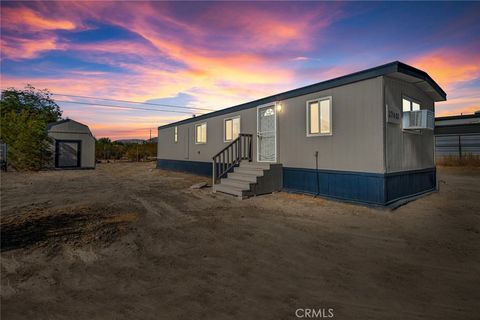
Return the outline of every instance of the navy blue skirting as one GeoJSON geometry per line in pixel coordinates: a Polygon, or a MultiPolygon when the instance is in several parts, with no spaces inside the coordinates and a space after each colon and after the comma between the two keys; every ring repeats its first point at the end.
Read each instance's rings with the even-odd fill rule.
{"type": "MultiPolygon", "coordinates": [[[[354,202],[358,202],[379,205],[387,205],[396,201],[431,191],[436,190],[436,168],[431,168],[419,170],[414,170],[383,174],[379,173],[369,173],[329,170],[318,170],[314,169],[283,167],[283,189],[286,191],[316,195],[354,202]]],[[[157,159],[157,168],[186,172],[207,176],[212,176],[212,162],[177,160],[157,159]]]]}
{"type": "Polygon", "coordinates": [[[212,176],[212,163],[210,162],[191,161],[179,160],[157,159],[157,168],[171,170],[175,171],[188,172],[200,175],[208,176],[212,176]]]}
{"type": "Polygon", "coordinates": [[[328,170],[320,170],[300,168],[293,168],[283,167],[283,188],[287,191],[317,195],[355,202],[359,202],[380,205],[387,205],[393,202],[427,192],[431,191],[436,189],[436,168],[432,168],[383,174],[377,173],[368,173],[328,170]]]}

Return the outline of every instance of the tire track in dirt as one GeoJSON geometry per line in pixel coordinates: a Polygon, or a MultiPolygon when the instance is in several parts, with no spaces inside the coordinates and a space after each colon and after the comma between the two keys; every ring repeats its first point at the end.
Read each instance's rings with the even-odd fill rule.
{"type": "Polygon", "coordinates": [[[146,210],[148,214],[157,216],[170,222],[178,221],[179,217],[183,216],[182,212],[176,208],[170,205],[165,202],[161,201],[155,203],[155,206],[150,202],[143,198],[135,194],[131,194],[130,197],[141,205],[146,210]]]}

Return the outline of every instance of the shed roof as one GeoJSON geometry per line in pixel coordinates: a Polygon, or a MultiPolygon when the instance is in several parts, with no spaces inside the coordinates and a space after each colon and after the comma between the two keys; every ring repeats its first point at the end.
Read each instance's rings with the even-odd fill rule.
{"type": "Polygon", "coordinates": [[[54,127],[54,126],[70,121],[74,121],[70,119],[64,119],[59,121],[49,123],[46,128],[47,131],[54,127]]]}
{"type": "Polygon", "coordinates": [[[158,127],[160,129],[188,123],[195,122],[212,117],[235,112],[255,107],[262,104],[270,103],[329,89],[336,87],[385,75],[389,75],[417,85],[435,101],[446,101],[446,94],[441,88],[426,72],[398,61],[395,61],[390,63],[325,81],[270,96],[235,106],[179,121],[158,127]]]}
{"type": "Polygon", "coordinates": [[[53,122],[48,124],[46,128],[47,131],[50,131],[55,127],[62,124],[70,122],[82,127],[86,128],[91,135],[91,132],[88,126],[86,125],[71,119],[64,119],[59,121],[53,122]]]}

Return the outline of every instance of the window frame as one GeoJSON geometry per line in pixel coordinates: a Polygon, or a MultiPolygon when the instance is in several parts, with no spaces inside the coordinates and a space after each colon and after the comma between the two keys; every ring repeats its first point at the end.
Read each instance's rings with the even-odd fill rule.
{"type": "Polygon", "coordinates": [[[223,139],[224,143],[227,143],[232,141],[236,139],[237,138],[233,138],[233,120],[235,119],[239,119],[239,135],[241,132],[241,116],[239,115],[235,115],[237,116],[228,117],[223,119],[223,139]],[[226,138],[226,123],[228,120],[232,120],[232,139],[228,140],[226,138]]]}
{"type": "Polygon", "coordinates": [[[178,143],[178,126],[175,126],[174,129],[174,143],[178,143]]]}
{"type": "Polygon", "coordinates": [[[202,144],[206,144],[208,140],[207,139],[207,131],[208,127],[207,122],[203,122],[201,123],[195,124],[195,144],[197,145],[202,144]],[[199,142],[198,139],[197,132],[197,127],[201,126],[204,125],[205,125],[205,142],[199,142]]]}
{"type": "Polygon", "coordinates": [[[332,119],[333,109],[333,100],[332,96],[324,96],[326,97],[322,97],[306,101],[306,137],[328,136],[332,136],[333,134],[333,123],[332,119]],[[325,100],[329,100],[330,104],[329,107],[329,117],[330,129],[328,133],[322,133],[321,130],[321,106],[320,102],[325,100]],[[318,102],[319,114],[319,132],[317,133],[310,133],[310,104],[314,102],[318,102]]]}
{"type": "MultiPolygon", "coordinates": [[[[412,98],[410,96],[403,94],[402,95],[402,99],[401,103],[402,107],[402,117],[405,112],[419,111],[422,110],[422,103],[420,100],[412,98]],[[404,99],[409,101],[410,103],[410,110],[408,111],[404,111],[403,108],[403,101],[404,99]],[[413,106],[413,103],[417,103],[419,106],[419,110],[412,110],[413,106]]],[[[423,132],[420,130],[408,130],[403,128],[403,123],[402,125],[402,132],[405,133],[417,135],[423,135],[423,132]]]]}
{"type": "Polygon", "coordinates": [[[402,113],[407,112],[418,111],[422,110],[422,103],[420,100],[412,98],[406,95],[402,94],[402,99],[401,103],[402,107],[402,113]],[[403,110],[403,100],[406,100],[410,102],[410,110],[406,111],[403,110]],[[419,105],[419,109],[417,110],[413,110],[413,103],[415,103],[419,105]]]}

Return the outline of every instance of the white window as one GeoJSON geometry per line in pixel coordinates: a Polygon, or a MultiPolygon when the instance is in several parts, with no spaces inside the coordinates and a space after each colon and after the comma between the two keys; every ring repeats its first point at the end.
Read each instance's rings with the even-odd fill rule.
{"type": "Polygon", "coordinates": [[[307,115],[307,136],[332,135],[332,97],[327,97],[318,99],[307,101],[306,111],[307,115]]]}
{"type": "Polygon", "coordinates": [[[416,111],[420,110],[421,109],[421,105],[417,102],[409,98],[404,96],[402,100],[402,106],[403,112],[416,111]]]}
{"type": "Polygon", "coordinates": [[[201,123],[203,124],[198,124],[195,126],[196,130],[195,131],[195,143],[198,144],[205,144],[207,141],[207,123],[201,123]]]}
{"type": "Polygon", "coordinates": [[[224,120],[224,142],[231,141],[237,138],[240,132],[240,116],[232,118],[228,118],[224,120]]]}
{"type": "Polygon", "coordinates": [[[174,128],[174,142],[177,143],[178,141],[178,128],[176,125],[174,128]]]}

